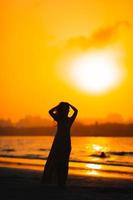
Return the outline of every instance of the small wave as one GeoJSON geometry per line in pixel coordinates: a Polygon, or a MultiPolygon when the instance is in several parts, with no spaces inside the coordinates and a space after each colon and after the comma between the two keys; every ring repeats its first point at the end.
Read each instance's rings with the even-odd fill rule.
{"type": "Polygon", "coordinates": [[[33,154],[26,154],[25,157],[29,159],[46,159],[46,157],[36,154],[37,155],[33,154]]]}
{"type": "Polygon", "coordinates": [[[115,151],[111,151],[113,152],[103,152],[97,153],[89,155],[89,157],[93,157],[106,158],[110,157],[111,155],[122,156],[133,156],[133,152],[117,151],[119,152],[115,151]],[[102,157],[102,153],[105,155],[103,156],[102,157]]]}
{"type": "Polygon", "coordinates": [[[112,155],[125,156],[133,156],[133,152],[127,152],[123,151],[120,151],[116,152],[108,152],[112,155]]]}
{"type": "Polygon", "coordinates": [[[37,149],[40,151],[50,152],[49,151],[49,149],[41,148],[37,149]]]}
{"type": "Polygon", "coordinates": [[[0,154],[0,157],[5,158],[14,158],[27,159],[32,159],[41,160],[39,159],[43,160],[42,159],[46,160],[48,158],[43,156],[30,154],[24,155],[6,155],[0,154]]]}
{"type": "Polygon", "coordinates": [[[3,152],[14,152],[16,150],[12,148],[6,148],[1,150],[3,152]]]}
{"type": "Polygon", "coordinates": [[[100,153],[102,154],[93,154],[89,155],[89,157],[93,157],[104,158],[109,158],[110,156],[111,155],[104,153],[100,153]]]}

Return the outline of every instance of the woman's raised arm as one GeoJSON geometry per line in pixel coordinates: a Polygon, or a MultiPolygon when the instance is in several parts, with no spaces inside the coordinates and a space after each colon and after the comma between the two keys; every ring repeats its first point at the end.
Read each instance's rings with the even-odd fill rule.
{"type": "Polygon", "coordinates": [[[57,116],[56,112],[58,105],[49,110],[49,113],[51,117],[55,120],[57,120],[57,116]]]}
{"type": "Polygon", "coordinates": [[[71,117],[70,116],[72,123],[74,121],[78,113],[77,107],[76,109],[73,105],[69,104],[70,108],[71,107],[74,112],[71,117]]]}

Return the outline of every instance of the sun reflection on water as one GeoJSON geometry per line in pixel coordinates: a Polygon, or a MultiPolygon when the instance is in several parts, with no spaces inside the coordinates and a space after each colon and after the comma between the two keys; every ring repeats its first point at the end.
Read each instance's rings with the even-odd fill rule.
{"type": "Polygon", "coordinates": [[[92,144],[91,148],[88,144],[86,147],[86,149],[92,148],[91,149],[91,150],[96,151],[100,151],[104,149],[105,148],[101,146],[96,144],[92,144]]]}
{"type": "Polygon", "coordinates": [[[98,164],[86,164],[86,167],[90,169],[96,169],[97,170],[102,168],[102,166],[98,164]]]}
{"type": "Polygon", "coordinates": [[[95,144],[87,145],[86,147],[87,151],[91,152],[92,153],[97,153],[95,154],[99,153],[98,154],[102,152],[108,152],[109,151],[108,147],[104,145],[104,146],[97,144],[93,143],[95,144]]]}
{"type": "Polygon", "coordinates": [[[99,174],[99,172],[95,170],[90,170],[92,171],[87,171],[87,175],[89,175],[98,176],[99,174]]]}
{"type": "Polygon", "coordinates": [[[92,145],[93,150],[98,151],[102,151],[103,149],[103,147],[95,144],[92,145]]]}
{"type": "Polygon", "coordinates": [[[99,170],[103,167],[101,165],[97,164],[93,164],[89,163],[91,164],[86,164],[87,169],[88,167],[87,175],[93,175],[98,176],[100,174],[98,170],[99,170]]]}

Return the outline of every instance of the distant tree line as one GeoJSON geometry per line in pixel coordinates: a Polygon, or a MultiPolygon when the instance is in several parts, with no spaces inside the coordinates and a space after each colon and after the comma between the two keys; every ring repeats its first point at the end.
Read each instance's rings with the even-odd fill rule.
{"type": "MultiPolygon", "coordinates": [[[[92,125],[84,125],[80,123],[75,123],[73,127],[72,128],[71,135],[74,136],[103,136],[112,137],[110,136],[117,137],[132,137],[133,135],[133,123],[128,124],[116,123],[108,123],[100,124],[96,123],[92,125]]],[[[56,127],[54,126],[33,127],[15,127],[11,126],[5,127],[1,126],[3,127],[0,127],[0,136],[43,136],[54,135],[56,131],[56,127]]]]}

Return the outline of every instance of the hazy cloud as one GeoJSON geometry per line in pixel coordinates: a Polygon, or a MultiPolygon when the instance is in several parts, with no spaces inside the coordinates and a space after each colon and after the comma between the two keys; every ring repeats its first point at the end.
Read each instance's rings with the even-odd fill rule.
{"type": "Polygon", "coordinates": [[[119,21],[112,26],[104,27],[100,28],[93,33],[89,36],[87,37],[85,36],[81,36],[69,39],[66,44],[66,47],[69,48],[75,48],[86,49],[97,46],[98,47],[100,47],[106,45],[114,39],[120,31],[123,31],[123,28],[130,28],[131,24],[127,21],[119,21]]]}

